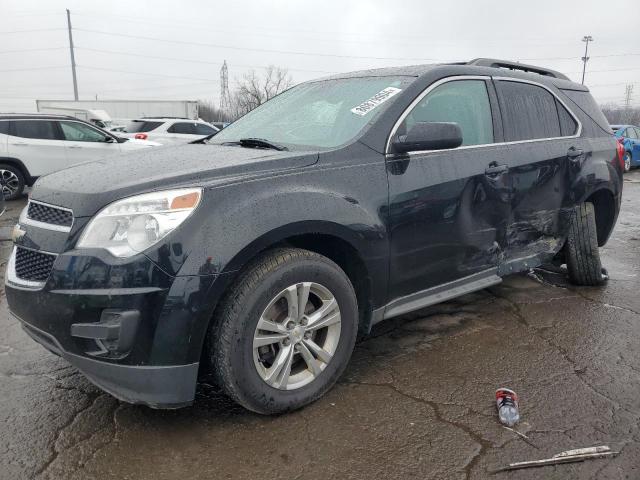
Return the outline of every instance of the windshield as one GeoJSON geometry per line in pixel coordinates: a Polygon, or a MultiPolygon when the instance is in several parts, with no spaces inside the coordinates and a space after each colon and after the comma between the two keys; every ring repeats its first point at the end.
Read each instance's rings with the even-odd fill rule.
{"type": "Polygon", "coordinates": [[[403,89],[414,80],[414,77],[399,76],[365,77],[331,80],[301,84],[275,97],[226,127],[210,139],[209,143],[218,144],[229,142],[238,142],[242,139],[257,138],[289,147],[335,148],[348,142],[356,137],[364,127],[383,112],[403,89]]]}

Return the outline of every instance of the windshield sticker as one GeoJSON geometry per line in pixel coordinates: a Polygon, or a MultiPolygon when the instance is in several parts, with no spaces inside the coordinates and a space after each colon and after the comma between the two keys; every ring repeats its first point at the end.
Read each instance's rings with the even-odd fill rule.
{"type": "Polygon", "coordinates": [[[351,109],[350,111],[355,114],[361,116],[365,115],[378,106],[397,94],[402,90],[395,87],[387,87],[370,98],[361,104],[351,109]]]}

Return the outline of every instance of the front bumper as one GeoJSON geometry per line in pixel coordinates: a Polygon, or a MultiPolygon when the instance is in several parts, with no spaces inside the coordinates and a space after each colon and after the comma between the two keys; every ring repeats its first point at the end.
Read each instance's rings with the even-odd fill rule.
{"type": "Polygon", "coordinates": [[[219,275],[170,276],[142,254],[128,263],[110,263],[109,257],[81,256],[65,253],[57,256],[50,276],[43,285],[15,284],[14,262],[9,262],[5,285],[5,291],[11,313],[19,319],[24,329],[33,339],[77,368],[93,383],[117,398],[130,403],[144,404],[154,408],[175,408],[191,404],[194,398],[201,350],[215,302],[212,286],[219,275]],[[124,323],[112,323],[117,317],[133,319],[124,329],[124,323]]]}
{"type": "Polygon", "coordinates": [[[21,322],[24,330],[29,336],[53,353],[60,356],[77,368],[95,385],[122,401],[135,404],[142,404],[155,408],[177,408],[190,405],[194,398],[199,366],[198,362],[185,365],[157,366],[137,366],[112,364],[67,352],[53,336],[29,324],[18,318],[21,322]]]}

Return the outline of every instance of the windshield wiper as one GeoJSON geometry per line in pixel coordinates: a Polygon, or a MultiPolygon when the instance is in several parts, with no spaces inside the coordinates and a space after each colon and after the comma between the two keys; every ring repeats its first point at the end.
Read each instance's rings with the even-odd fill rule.
{"type": "Polygon", "coordinates": [[[279,151],[288,150],[288,148],[284,146],[271,142],[265,139],[257,138],[242,138],[239,140],[239,144],[244,147],[255,148],[267,148],[277,150],[279,151]]]}

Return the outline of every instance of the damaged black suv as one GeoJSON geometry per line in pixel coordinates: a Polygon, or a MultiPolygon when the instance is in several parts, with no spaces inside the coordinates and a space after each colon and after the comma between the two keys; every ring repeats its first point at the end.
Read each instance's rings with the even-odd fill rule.
{"type": "Polygon", "coordinates": [[[334,384],[347,365],[356,340],[377,322],[501,282],[501,277],[549,262],[566,265],[570,279],[579,285],[597,285],[605,280],[598,255],[614,227],[621,202],[623,162],[611,129],[586,88],[551,70],[498,60],[480,59],[464,64],[428,65],[357,72],[299,84],[264,104],[210,138],[193,144],[140,151],[118,159],[82,164],[39,179],[14,231],[15,246],[7,267],[6,295],[11,310],[31,337],[81,370],[92,382],[122,400],[162,408],[180,407],[193,402],[199,373],[210,371],[227,394],[250,410],[268,414],[296,409],[318,398],[334,384]]]}

